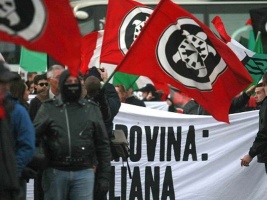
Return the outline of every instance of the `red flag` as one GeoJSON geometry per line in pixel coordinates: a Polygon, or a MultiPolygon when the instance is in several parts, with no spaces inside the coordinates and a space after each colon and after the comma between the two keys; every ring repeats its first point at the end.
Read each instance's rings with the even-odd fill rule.
{"type": "Polygon", "coordinates": [[[252,21],[250,17],[245,24],[246,25],[252,25],[252,21]]]}
{"type": "MultiPolygon", "coordinates": [[[[102,63],[109,63],[117,65],[120,63],[130,47],[140,33],[142,28],[149,17],[153,10],[138,2],[131,0],[109,0],[106,19],[105,28],[105,33],[103,37],[103,41],[102,45],[100,61],[102,63]]],[[[164,94],[162,98],[165,100],[169,92],[169,88],[167,84],[163,82],[154,81],[155,87],[164,90],[164,94]]]]}
{"type": "Polygon", "coordinates": [[[226,44],[217,38],[210,29],[191,14],[169,0],[161,0],[148,20],[141,33],[124,58],[116,70],[122,72],[145,76],[149,77],[152,81],[156,80],[168,83],[195,99],[200,105],[216,119],[220,121],[229,122],[228,114],[232,98],[234,97],[251,83],[252,80],[247,71],[237,57],[226,44]]]}
{"type": "Polygon", "coordinates": [[[94,66],[96,66],[98,69],[100,66],[100,55],[102,44],[103,37],[104,31],[102,30],[103,31],[98,31],[90,33],[86,35],[82,38],[82,45],[81,56],[82,60],[81,67],[81,71],[84,75],[88,70],[88,69],[94,66]]]}
{"type": "Polygon", "coordinates": [[[177,108],[180,108],[180,110],[183,110],[184,105],[190,101],[191,99],[191,98],[187,96],[187,95],[176,88],[173,87],[169,85],[170,89],[170,98],[177,108]]]}
{"type": "Polygon", "coordinates": [[[152,9],[147,7],[142,4],[132,0],[109,0],[107,11],[107,15],[106,19],[105,30],[101,55],[101,63],[119,64],[130,47],[135,40],[150,15],[153,11],[152,9]]]}
{"type": "Polygon", "coordinates": [[[13,3],[7,4],[7,8],[1,7],[1,13],[0,36],[1,40],[18,44],[23,46],[28,49],[47,53],[63,65],[67,65],[70,71],[74,75],[78,75],[78,70],[80,66],[81,37],[77,22],[74,16],[68,0],[59,0],[55,1],[47,0],[29,0],[27,1],[13,1],[13,3]]]}

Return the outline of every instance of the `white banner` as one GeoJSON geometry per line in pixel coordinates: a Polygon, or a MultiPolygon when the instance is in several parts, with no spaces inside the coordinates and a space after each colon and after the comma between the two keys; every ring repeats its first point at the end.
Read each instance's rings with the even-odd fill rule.
{"type": "Polygon", "coordinates": [[[169,106],[168,105],[166,101],[144,101],[144,102],[146,106],[146,107],[159,110],[168,111],[169,106]]]}
{"type": "Polygon", "coordinates": [[[109,199],[124,200],[163,200],[167,199],[172,200],[258,200],[267,199],[267,180],[264,164],[257,163],[256,158],[251,162],[250,167],[240,167],[240,160],[248,151],[256,135],[258,128],[258,111],[234,114],[230,115],[230,124],[219,122],[208,116],[200,116],[180,114],[123,104],[120,110],[114,121],[114,129],[122,129],[127,133],[130,146],[130,156],[129,161],[132,177],[132,179],[129,178],[126,162],[123,165],[121,160],[112,163],[113,176],[110,185],[109,199]]]}

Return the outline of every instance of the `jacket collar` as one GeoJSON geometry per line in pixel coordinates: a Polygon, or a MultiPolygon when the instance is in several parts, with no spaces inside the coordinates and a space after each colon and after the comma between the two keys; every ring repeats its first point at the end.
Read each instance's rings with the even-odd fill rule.
{"type": "MultiPolygon", "coordinates": [[[[62,99],[60,95],[56,98],[55,102],[56,100],[55,104],[56,102],[56,106],[61,107],[59,106],[63,106],[65,104],[71,104],[69,103],[64,103],[62,100],[62,99]]],[[[85,100],[81,97],[78,101],[77,104],[81,105],[82,106],[86,105],[85,104],[85,100]]]]}

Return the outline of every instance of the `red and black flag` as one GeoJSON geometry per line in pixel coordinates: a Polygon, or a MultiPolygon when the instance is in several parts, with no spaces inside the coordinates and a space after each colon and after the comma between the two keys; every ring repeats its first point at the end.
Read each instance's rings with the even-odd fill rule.
{"type": "Polygon", "coordinates": [[[153,11],[152,9],[140,3],[133,0],[109,0],[108,5],[106,21],[105,28],[105,33],[103,38],[103,42],[101,56],[100,60],[102,64],[103,63],[119,64],[130,47],[140,33],[145,23],[148,19],[150,15],[153,11]]]}
{"type": "Polygon", "coordinates": [[[80,66],[81,48],[81,36],[78,25],[68,0],[59,0],[55,1],[47,0],[15,0],[1,4],[0,11],[1,12],[0,19],[0,40],[9,42],[24,46],[26,49],[47,53],[63,65],[67,65],[70,71],[74,75],[78,75],[78,71],[80,66]]]}
{"type": "Polygon", "coordinates": [[[151,15],[137,38],[122,61],[117,68],[117,71],[139,75],[147,76],[153,81],[167,83],[179,89],[186,94],[193,98],[208,112],[216,119],[220,121],[229,122],[228,114],[230,105],[233,98],[250,84],[252,80],[249,74],[237,57],[226,44],[219,39],[215,35],[210,29],[191,14],[170,0],[161,0],[151,15]]]}

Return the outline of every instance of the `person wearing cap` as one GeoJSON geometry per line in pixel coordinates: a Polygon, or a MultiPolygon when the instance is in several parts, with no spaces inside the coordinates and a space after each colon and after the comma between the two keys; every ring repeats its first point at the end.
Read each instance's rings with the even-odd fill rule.
{"type": "Polygon", "coordinates": [[[141,91],[142,93],[143,101],[161,101],[160,95],[157,93],[155,88],[154,85],[151,84],[147,84],[142,88],[137,91],[141,91]]]}
{"type": "Polygon", "coordinates": [[[23,174],[22,173],[26,165],[30,162],[33,157],[35,149],[35,132],[27,110],[13,99],[11,97],[9,94],[9,83],[15,79],[18,79],[18,75],[10,71],[6,63],[0,61],[0,121],[1,125],[0,134],[0,160],[0,175],[1,179],[0,186],[0,199],[26,199],[26,182],[22,178],[23,174]]]}
{"type": "Polygon", "coordinates": [[[93,196],[95,177],[95,167],[97,167],[98,175],[96,187],[99,188],[98,192],[105,191],[109,186],[109,180],[111,172],[110,163],[110,150],[109,141],[101,113],[98,105],[91,101],[86,100],[82,96],[82,88],[79,78],[72,76],[68,70],[64,70],[59,78],[59,97],[55,99],[51,99],[44,102],[39,109],[37,114],[34,120],[34,124],[37,138],[42,140],[46,157],[48,161],[48,165],[43,174],[42,180],[45,200],[63,200],[67,199],[74,200],[92,200],[93,196]]]}

